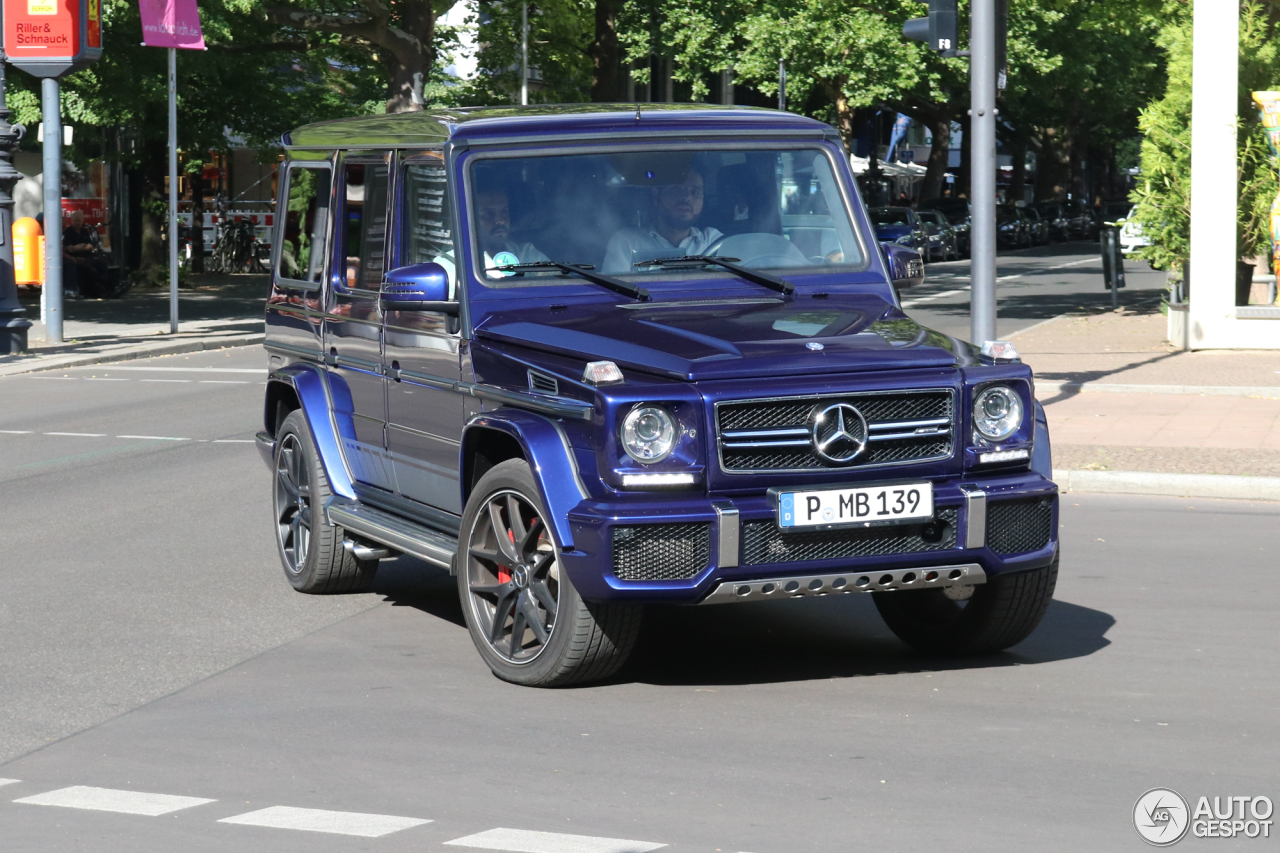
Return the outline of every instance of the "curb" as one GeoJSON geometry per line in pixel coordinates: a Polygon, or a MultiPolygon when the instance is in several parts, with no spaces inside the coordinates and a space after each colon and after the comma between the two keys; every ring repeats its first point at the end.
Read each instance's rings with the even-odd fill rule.
{"type": "Polygon", "coordinates": [[[1076,492],[1106,494],[1123,494],[1215,498],[1258,501],[1280,501],[1280,478],[1222,475],[1206,475],[1054,469],[1053,478],[1062,492],[1076,492]]]}
{"type": "Polygon", "coordinates": [[[161,356],[260,344],[265,340],[265,333],[250,333],[238,335],[198,337],[181,340],[139,344],[107,352],[81,353],[70,353],[37,357],[29,361],[0,364],[0,377],[43,371],[95,365],[161,356]]]}
{"type": "Polygon", "coordinates": [[[1127,393],[1226,396],[1280,398],[1280,386],[1219,386],[1163,385],[1075,382],[1036,379],[1035,384],[1038,398],[1042,389],[1046,394],[1077,393],[1127,393]]]}

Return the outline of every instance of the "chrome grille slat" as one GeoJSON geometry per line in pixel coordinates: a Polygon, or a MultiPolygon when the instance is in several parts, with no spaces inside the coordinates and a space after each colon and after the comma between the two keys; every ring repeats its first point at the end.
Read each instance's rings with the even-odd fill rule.
{"type": "Polygon", "coordinates": [[[715,403],[715,413],[721,469],[727,473],[779,473],[824,470],[852,470],[946,459],[952,456],[955,412],[955,393],[949,388],[723,401],[715,403]],[[868,446],[853,463],[846,465],[827,464],[814,453],[808,437],[810,416],[816,407],[825,407],[842,401],[856,406],[868,423],[868,446]]]}

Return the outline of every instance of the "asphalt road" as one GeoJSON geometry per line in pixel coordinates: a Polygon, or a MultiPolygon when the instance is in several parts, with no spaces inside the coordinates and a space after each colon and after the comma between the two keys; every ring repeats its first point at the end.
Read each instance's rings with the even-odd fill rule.
{"type": "MultiPolygon", "coordinates": [[[[997,266],[997,333],[1003,337],[1063,314],[1111,309],[1111,293],[1105,287],[1098,243],[1075,242],[1000,253],[997,266]]],[[[943,333],[968,340],[970,336],[969,261],[927,263],[925,284],[901,292],[904,311],[920,322],[943,333]]],[[[1147,262],[1130,260],[1125,263],[1126,287],[1120,290],[1120,305],[1131,309],[1154,310],[1165,292],[1167,274],[1151,270],[1147,262]]]]}
{"type": "MultiPolygon", "coordinates": [[[[652,611],[634,661],[610,684],[561,692],[515,688],[488,675],[464,630],[451,578],[407,558],[385,562],[373,594],[313,598],[293,593],[282,576],[270,534],[269,476],[249,441],[258,421],[264,355],[249,348],[0,379],[0,511],[6,543],[0,575],[0,849],[7,851],[412,851],[492,849],[582,853],[639,853],[661,843],[676,852],[1146,850],[1130,820],[1135,799],[1149,788],[1168,785],[1188,797],[1267,795],[1277,801],[1277,588],[1273,543],[1280,505],[1071,495],[1063,500],[1063,562],[1056,600],[1040,630],[1009,653],[960,661],[921,658],[889,635],[867,597],[652,611]]],[[[1274,842],[1187,839],[1180,848],[1268,849],[1274,842]]]]}

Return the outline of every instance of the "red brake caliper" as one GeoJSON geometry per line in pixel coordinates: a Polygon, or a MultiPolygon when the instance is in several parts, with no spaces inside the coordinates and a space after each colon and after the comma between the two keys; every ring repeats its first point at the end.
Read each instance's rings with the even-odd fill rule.
{"type": "MultiPolygon", "coordinates": [[[[511,582],[512,576],[509,567],[498,565],[498,580],[499,584],[505,584],[511,582]]],[[[508,535],[511,542],[514,546],[514,533],[512,530],[508,530],[508,535]]]]}

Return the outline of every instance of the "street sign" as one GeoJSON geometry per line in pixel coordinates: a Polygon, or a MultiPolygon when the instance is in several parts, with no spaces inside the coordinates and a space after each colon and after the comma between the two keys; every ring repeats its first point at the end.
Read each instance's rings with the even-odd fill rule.
{"type": "Polygon", "coordinates": [[[928,0],[929,14],[927,18],[914,19],[906,21],[903,26],[903,33],[906,38],[926,42],[931,50],[938,52],[942,57],[953,57],[957,56],[958,44],[957,0],[928,0]]]}
{"type": "Polygon", "coordinates": [[[100,58],[102,51],[102,21],[101,0],[3,0],[4,34],[4,50],[11,64],[37,77],[58,78],[88,65],[100,58]]]}

